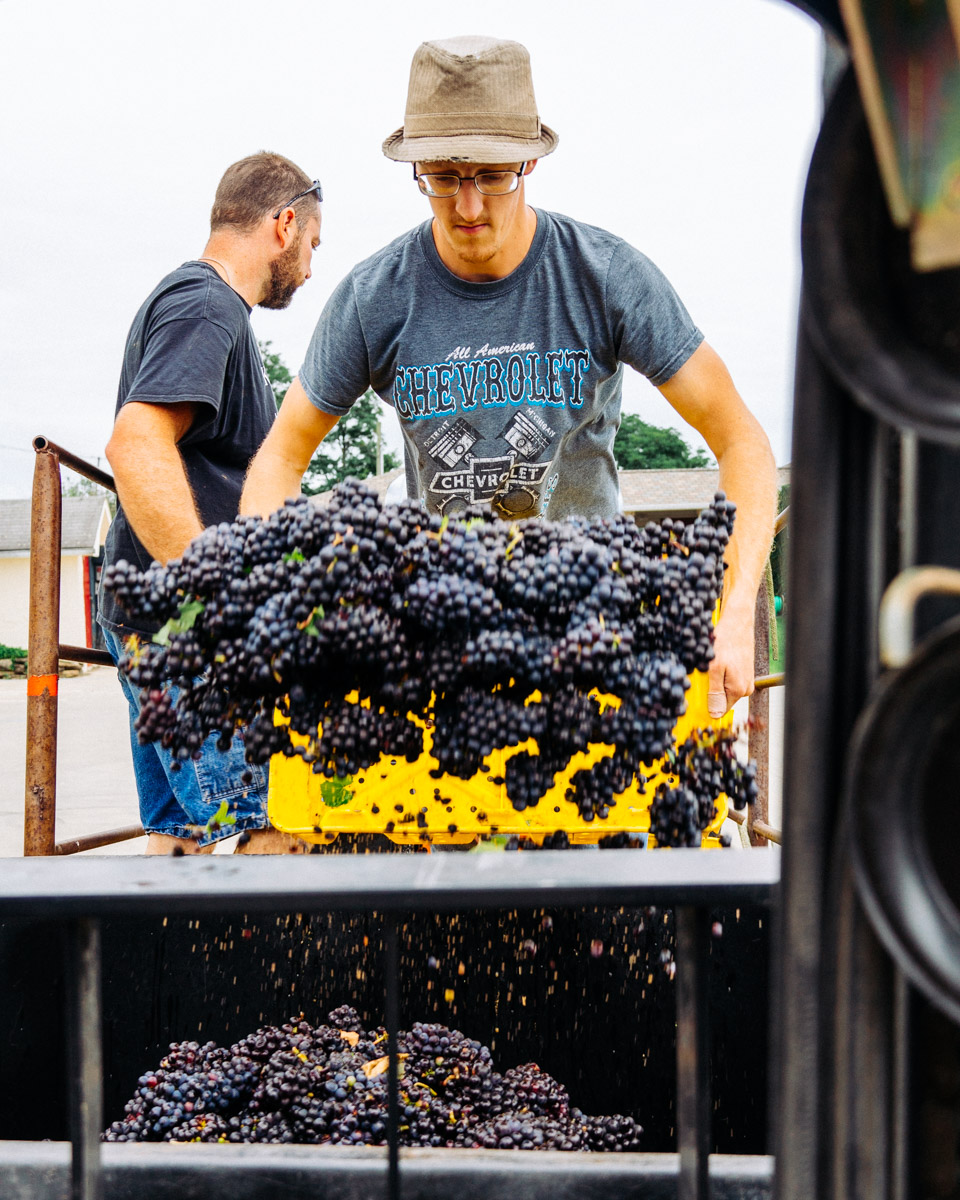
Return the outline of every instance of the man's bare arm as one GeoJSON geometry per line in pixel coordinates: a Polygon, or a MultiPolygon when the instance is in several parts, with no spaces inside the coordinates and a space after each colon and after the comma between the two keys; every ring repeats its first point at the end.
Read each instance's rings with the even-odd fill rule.
{"type": "Polygon", "coordinates": [[[130,401],[119,410],[106,453],[114,474],[119,499],[135,534],[155,560],[166,562],[180,556],[190,541],[202,532],[202,524],[177,444],[193,423],[196,405],[190,403],[158,404],[130,401]]]}
{"type": "Polygon", "coordinates": [[[759,584],[772,541],[777,491],[776,467],[768,438],[740,397],[721,358],[704,342],[677,373],[659,389],[683,419],[700,433],[718,461],[721,488],[737,506],[734,533],[725,556],[728,564],[720,619],[716,630],[715,657],[709,670],[708,705],[711,716],[721,716],[737,699],[754,691],[754,611],[759,584]]]}
{"type": "Polygon", "coordinates": [[[334,426],[339,418],[320,411],[308,398],[299,380],[295,379],[286,393],[276,420],[249,468],[240,503],[240,513],[265,516],[282,506],[286,500],[300,495],[302,477],[318,445],[334,426]]]}

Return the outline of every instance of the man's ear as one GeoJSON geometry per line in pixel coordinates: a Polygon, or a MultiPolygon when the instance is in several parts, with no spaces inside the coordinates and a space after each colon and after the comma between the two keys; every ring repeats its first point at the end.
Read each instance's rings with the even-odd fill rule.
{"type": "Polygon", "coordinates": [[[532,160],[527,162],[524,172],[523,171],[524,176],[529,175],[533,171],[537,164],[538,160],[532,160]]]}
{"type": "Polygon", "coordinates": [[[296,238],[299,232],[296,215],[292,207],[288,207],[283,209],[273,223],[275,227],[276,235],[282,249],[286,249],[290,242],[296,238]]]}

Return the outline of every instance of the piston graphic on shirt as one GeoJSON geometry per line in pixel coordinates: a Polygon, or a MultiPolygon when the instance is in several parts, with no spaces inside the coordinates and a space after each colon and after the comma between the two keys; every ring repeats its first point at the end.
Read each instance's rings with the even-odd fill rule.
{"type": "Polygon", "coordinates": [[[534,516],[540,509],[540,487],[553,459],[537,461],[553,440],[555,432],[539,415],[520,411],[513,414],[501,431],[498,440],[510,446],[510,452],[493,456],[476,456],[471,452],[481,437],[478,431],[464,418],[442,424],[425,442],[425,449],[440,467],[426,486],[432,500],[441,512],[454,516],[473,503],[491,503],[506,517],[534,516]]]}
{"type": "Polygon", "coordinates": [[[463,461],[470,450],[479,439],[480,435],[465,419],[461,418],[452,423],[444,422],[438,431],[427,440],[426,447],[429,454],[448,468],[453,468],[463,461]]]}

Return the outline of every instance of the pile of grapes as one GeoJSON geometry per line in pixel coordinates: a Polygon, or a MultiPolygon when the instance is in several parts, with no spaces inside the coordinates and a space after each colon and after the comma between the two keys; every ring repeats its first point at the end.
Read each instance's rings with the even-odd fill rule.
{"type": "MultiPolygon", "coordinates": [[[[413,500],[386,507],[366,485],[349,480],[336,488],[328,507],[294,500],[266,519],[246,518],[208,528],[178,560],[141,572],[121,560],[106,570],[105,584],[131,615],[163,625],[158,643],[131,646],[121,666],[144,695],[138,729],[141,742],[161,741],[179,762],[190,759],[211,735],[225,748],[242,725],[247,761],[266,762],[274,753],[297,754],[328,778],[354,777],[385,755],[415,761],[423,751],[423,723],[431,727],[439,771],[465,779],[490,768],[485,760],[496,747],[519,748],[505,762],[507,796],[517,811],[537,804],[575,754],[592,743],[610,746],[612,753],[573,775],[566,797],[587,821],[607,816],[615,798],[671,746],[672,729],[683,710],[689,672],[706,668],[712,656],[712,613],[723,582],[723,554],[732,529],[734,508],[721,493],[690,525],[666,520],[640,528],[627,516],[593,521],[506,523],[479,506],[457,521],[427,513],[413,500]],[[598,702],[593,691],[616,697],[618,704],[598,702]],[[290,725],[274,724],[275,707],[290,725]],[[291,731],[307,739],[294,745],[291,731]]],[[[675,827],[687,838],[689,822],[677,803],[658,828],[658,842],[669,845],[675,827]]],[[[728,795],[739,808],[749,797],[730,771],[728,795]]],[[[717,793],[694,807],[700,829],[717,793]]]]}
{"type": "MultiPolygon", "coordinates": [[[[301,1017],[280,1027],[263,1027],[228,1048],[193,1042],[173,1043],[157,1068],[142,1075],[122,1117],[102,1133],[103,1141],[313,1143],[381,1145],[388,1141],[388,1036],[383,1028],[365,1031],[356,1011],[343,1005],[328,1015],[328,1024],[313,1026],[301,1017]]],[[[629,1116],[588,1117],[572,1105],[564,1087],[532,1062],[497,1072],[488,1047],[440,1024],[417,1023],[399,1034],[399,1143],[404,1146],[637,1151],[641,1129],[629,1116]]]]}

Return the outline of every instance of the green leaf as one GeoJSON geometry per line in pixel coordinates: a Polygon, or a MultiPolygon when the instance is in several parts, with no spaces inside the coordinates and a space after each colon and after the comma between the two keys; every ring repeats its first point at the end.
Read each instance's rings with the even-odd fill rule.
{"type": "Polygon", "coordinates": [[[354,792],[347,786],[354,781],[352,776],[341,778],[326,779],[321,785],[320,790],[322,802],[330,808],[343,806],[353,799],[354,792]]]}
{"type": "Polygon", "coordinates": [[[319,616],[321,620],[325,618],[325,612],[322,605],[318,605],[313,610],[305,622],[297,627],[304,630],[308,636],[319,637],[321,633],[314,622],[315,617],[319,616]]]}
{"type": "Polygon", "coordinates": [[[236,823],[236,816],[229,811],[229,806],[227,801],[223,799],[217,811],[208,821],[205,828],[207,833],[211,832],[215,826],[219,826],[232,825],[236,823]]]}
{"type": "Polygon", "coordinates": [[[180,623],[183,631],[192,628],[198,618],[204,611],[204,603],[198,600],[188,601],[181,605],[179,617],[180,623]]]}
{"type": "Polygon", "coordinates": [[[285,553],[282,557],[284,562],[292,562],[301,563],[307,561],[300,548],[295,548],[292,552],[285,553]]]}
{"type": "Polygon", "coordinates": [[[202,601],[187,597],[180,605],[178,616],[167,621],[165,625],[153,637],[153,642],[167,647],[173,635],[192,629],[197,619],[203,612],[205,607],[202,601]]]}

